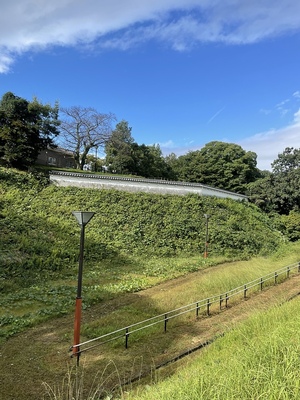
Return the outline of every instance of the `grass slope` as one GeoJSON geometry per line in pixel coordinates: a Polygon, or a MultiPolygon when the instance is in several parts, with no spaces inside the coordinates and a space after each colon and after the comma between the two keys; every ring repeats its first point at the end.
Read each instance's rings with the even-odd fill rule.
{"type": "MultiPolygon", "coordinates": [[[[28,382],[28,398],[40,398],[41,389],[31,387],[36,382],[45,381],[54,382],[65,373],[66,357],[61,355],[72,341],[70,330],[76,293],[79,244],[79,228],[72,214],[73,210],[95,210],[96,214],[86,230],[84,276],[83,284],[84,312],[83,337],[89,338],[101,333],[190,302],[205,297],[207,293],[219,293],[269,272],[288,261],[295,262],[299,253],[294,246],[290,255],[275,252],[284,249],[282,236],[274,230],[268,218],[251,204],[238,202],[228,199],[217,199],[193,195],[183,196],[160,195],[74,188],[58,188],[49,184],[44,176],[0,168],[0,272],[1,308],[0,319],[3,361],[2,367],[12,360],[11,366],[7,371],[8,381],[14,376],[32,376],[28,382]],[[155,285],[184,275],[188,278],[186,288],[173,286],[172,291],[165,292],[155,285]],[[216,276],[209,268],[222,262],[249,258],[254,255],[262,257],[253,264],[224,264],[216,276]],[[204,213],[210,214],[210,257],[203,260],[205,233],[204,213]],[[204,269],[210,272],[201,283],[191,273],[200,274],[204,269]],[[27,333],[32,339],[25,352],[20,352],[20,348],[27,340],[27,333]],[[144,296],[140,290],[152,287],[156,294],[144,296]],[[268,263],[264,257],[272,252],[276,254],[268,263]],[[35,328],[37,337],[31,335],[35,328]]],[[[130,362],[145,352],[151,357],[151,346],[140,348],[139,337],[131,340],[131,350],[125,354],[110,346],[98,363],[89,366],[88,375],[95,368],[105,369],[112,351],[121,365],[130,362]]],[[[170,340],[170,336],[159,340],[153,352],[176,352],[181,346],[193,321],[187,321],[188,325],[170,340]]],[[[134,368],[130,365],[121,372],[125,376],[134,368]]],[[[14,396],[13,392],[6,391],[7,396],[14,396]]],[[[15,386],[12,379],[10,389],[15,386]]],[[[286,247],[288,253],[292,247],[286,247]]],[[[145,362],[151,364],[151,358],[145,362]]]]}
{"type": "Polygon", "coordinates": [[[126,397],[126,399],[153,400],[202,400],[227,400],[240,399],[247,400],[262,399],[275,400],[279,399],[286,400],[298,399],[300,395],[299,373],[300,363],[299,353],[300,347],[300,336],[299,332],[300,320],[299,310],[300,302],[299,297],[292,301],[263,312],[258,313],[226,335],[216,341],[199,356],[170,378],[151,386],[137,390],[126,397]]]}

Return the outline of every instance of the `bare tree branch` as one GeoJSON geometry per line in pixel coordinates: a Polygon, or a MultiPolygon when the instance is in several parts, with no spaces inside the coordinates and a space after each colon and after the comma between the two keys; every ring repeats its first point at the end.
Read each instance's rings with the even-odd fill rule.
{"type": "Polygon", "coordinates": [[[114,114],[110,113],[107,114],[98,112],[98,111],[91,107],[85,108],[77,106],[66,108],[61,108],[61,112],[63,116],[60,128],[63,141],[63,146],[74,153],[74,159],[78,169],[83,169],[89,151],[93,148],[104,147],[107,142],[110,138],[112,133],[112,122],[116,120],[114,114]]]}

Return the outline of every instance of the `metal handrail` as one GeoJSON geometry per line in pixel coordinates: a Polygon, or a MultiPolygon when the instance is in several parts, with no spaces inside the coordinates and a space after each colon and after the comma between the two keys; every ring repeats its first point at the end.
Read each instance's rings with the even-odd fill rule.
{"type": "Polygon", "coordinates": [[[245,298],[245,294],[250,289],[260,284],[262,290],[262,284],[271,280],[274,279],[274,284],[277,284],[277,278],[281,275],[286,274],[287,279],[293,271],[297,268],[297,272],[300,273],[300,262],[283,267],[262,277],[253,280],[221,294],[208,297],[163,313],[135,323],[86,341],[79,344],[71,346],[70,350],[78,348],[81,353],[103,344],[126,337],[126,349],[128,342],[128,337],[134,333],[143,330],[160,323],[165,323],[165,331],[167,321],[196,310],[197,314],[200,308],[206,307],[208,312],[211,305],[218,303],[220,304],[220,310],[222,302],[226,302],[226,308],[229,299],[239,294],[243,293],[245,298]],[[102,339],[107,339],[91,346],[82,349],[82,347],[100,340],[102,339]],[[120,335],[121,331],[126,333],[120,335]],[[111,337],[110,340],[106,338],[111,337]]]}

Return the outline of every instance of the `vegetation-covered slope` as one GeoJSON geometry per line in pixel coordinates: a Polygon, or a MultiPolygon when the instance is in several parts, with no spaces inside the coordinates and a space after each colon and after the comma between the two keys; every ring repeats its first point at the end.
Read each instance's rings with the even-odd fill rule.
{"type": "Polygon", "coordinates": [[[238,202],[228,199],[218,199],[194,195],[180,196],[139,193],[135,194],[115,191],[73,188],[60,188],[46,184],[44,179],[39,181],[33,175],[10,170],[0,169],[1,210],[0,227],[1,231],[1,261],[2,271],[17,273],[18,269],[55,270],[75,262],[78,255],[78,226],[72,214],[73,210],[93,211],[97,213],[87,228],[86,257],[90,260],[97,260],[125,255],[164,256],[193,255],[202,254],[205,240],[205,224],[204,213],[209,214],[209,251],[214,255],[250,256],[270,252],[279,244],[281,237],[272,227],[268,218],[250,203],[238,202]]]}
{"type": "Polygon", "coordinates": [[[0,287],[2,294],[0,304],[2,311],[0,316],[1,336],[8,337],[47,318],[68,313],[72,310],[76,291],[80,229],[72,214],[74,210],[95,211],[95,216],[86,228],[84,278],[84,307],[115,296],[121,293],[140,290],[163,281],[216,263],[217,256],[223,260],[247,258],[252,255],[260,255],[272,252],[282,240],[282,236],[273,229],[268,218],[251,204],[194,195],[184,196],[158,195],[141,193],[135,194],[115,191],[73,188],[60,188],[48,184],[46,177],[1,168],[0,173],[0,287]],[[204,212],[211,215],[209,220],[210,254],[208,259],[203,259],[206,230],[204,212]]]}

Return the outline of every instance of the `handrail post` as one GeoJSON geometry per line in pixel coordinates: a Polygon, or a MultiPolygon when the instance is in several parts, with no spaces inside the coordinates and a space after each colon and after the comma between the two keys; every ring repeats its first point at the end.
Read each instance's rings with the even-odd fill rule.
{"type": "Polygon", "coordinates": [[[168,331],[167,330],[168,315],[169,314],[165,314],[164,321],[164,332],[168,331]]]}
{"type": "Polygon", "coordinates": [[[262,292],[263,289],[263,278],[261,278],[260,281],[260,288],[262,292]]]}
{"type": "Polygon", "coordinates": [[[289,278],[290,272],[290,268],[291,267],[287,266],[287,278],[289,278]]]}
{"type": "Polygon", "coordinates": [[[248,298],[247,297],[247,286],[245,283],[244,288],[244,299],[248,298]]]}
{"type": "Polygon", "coordinates": [[[210,314],[210,299],[207,299],[207,316],[211,315],[210,314]]]}
{"type": "Polygon", "coordinates": [[[126,328],[125,339],[125,348],[128,349],[128,342],[129,334],[129,330],[130,329],[126,328]]]}
{"type": "Polygon", "coordinates": [[[228,293],[226,293],[225,298],[225,305],[227,309],[228,307],[228,302],[229,296],[228,298],[228,293]]]}
{"type": "Polygon", "coordinates": [[[222,304],[223,300],[222,295],[220,295],[220,311],[222,308],[222,304]]]}
{"type": "Polygon", "coordinates": [[[277,279],[278,275],[276,271],[275,273],[274,278],[274,282],[275,286],[277,283],[277,279]]]}
{"type": "Polygon", "coordinates": [[[199,315],[199,311],[200,307],[199,308],[199,304],[197,301],[196,306],[196,317],[200,316],[199,315]]]}

